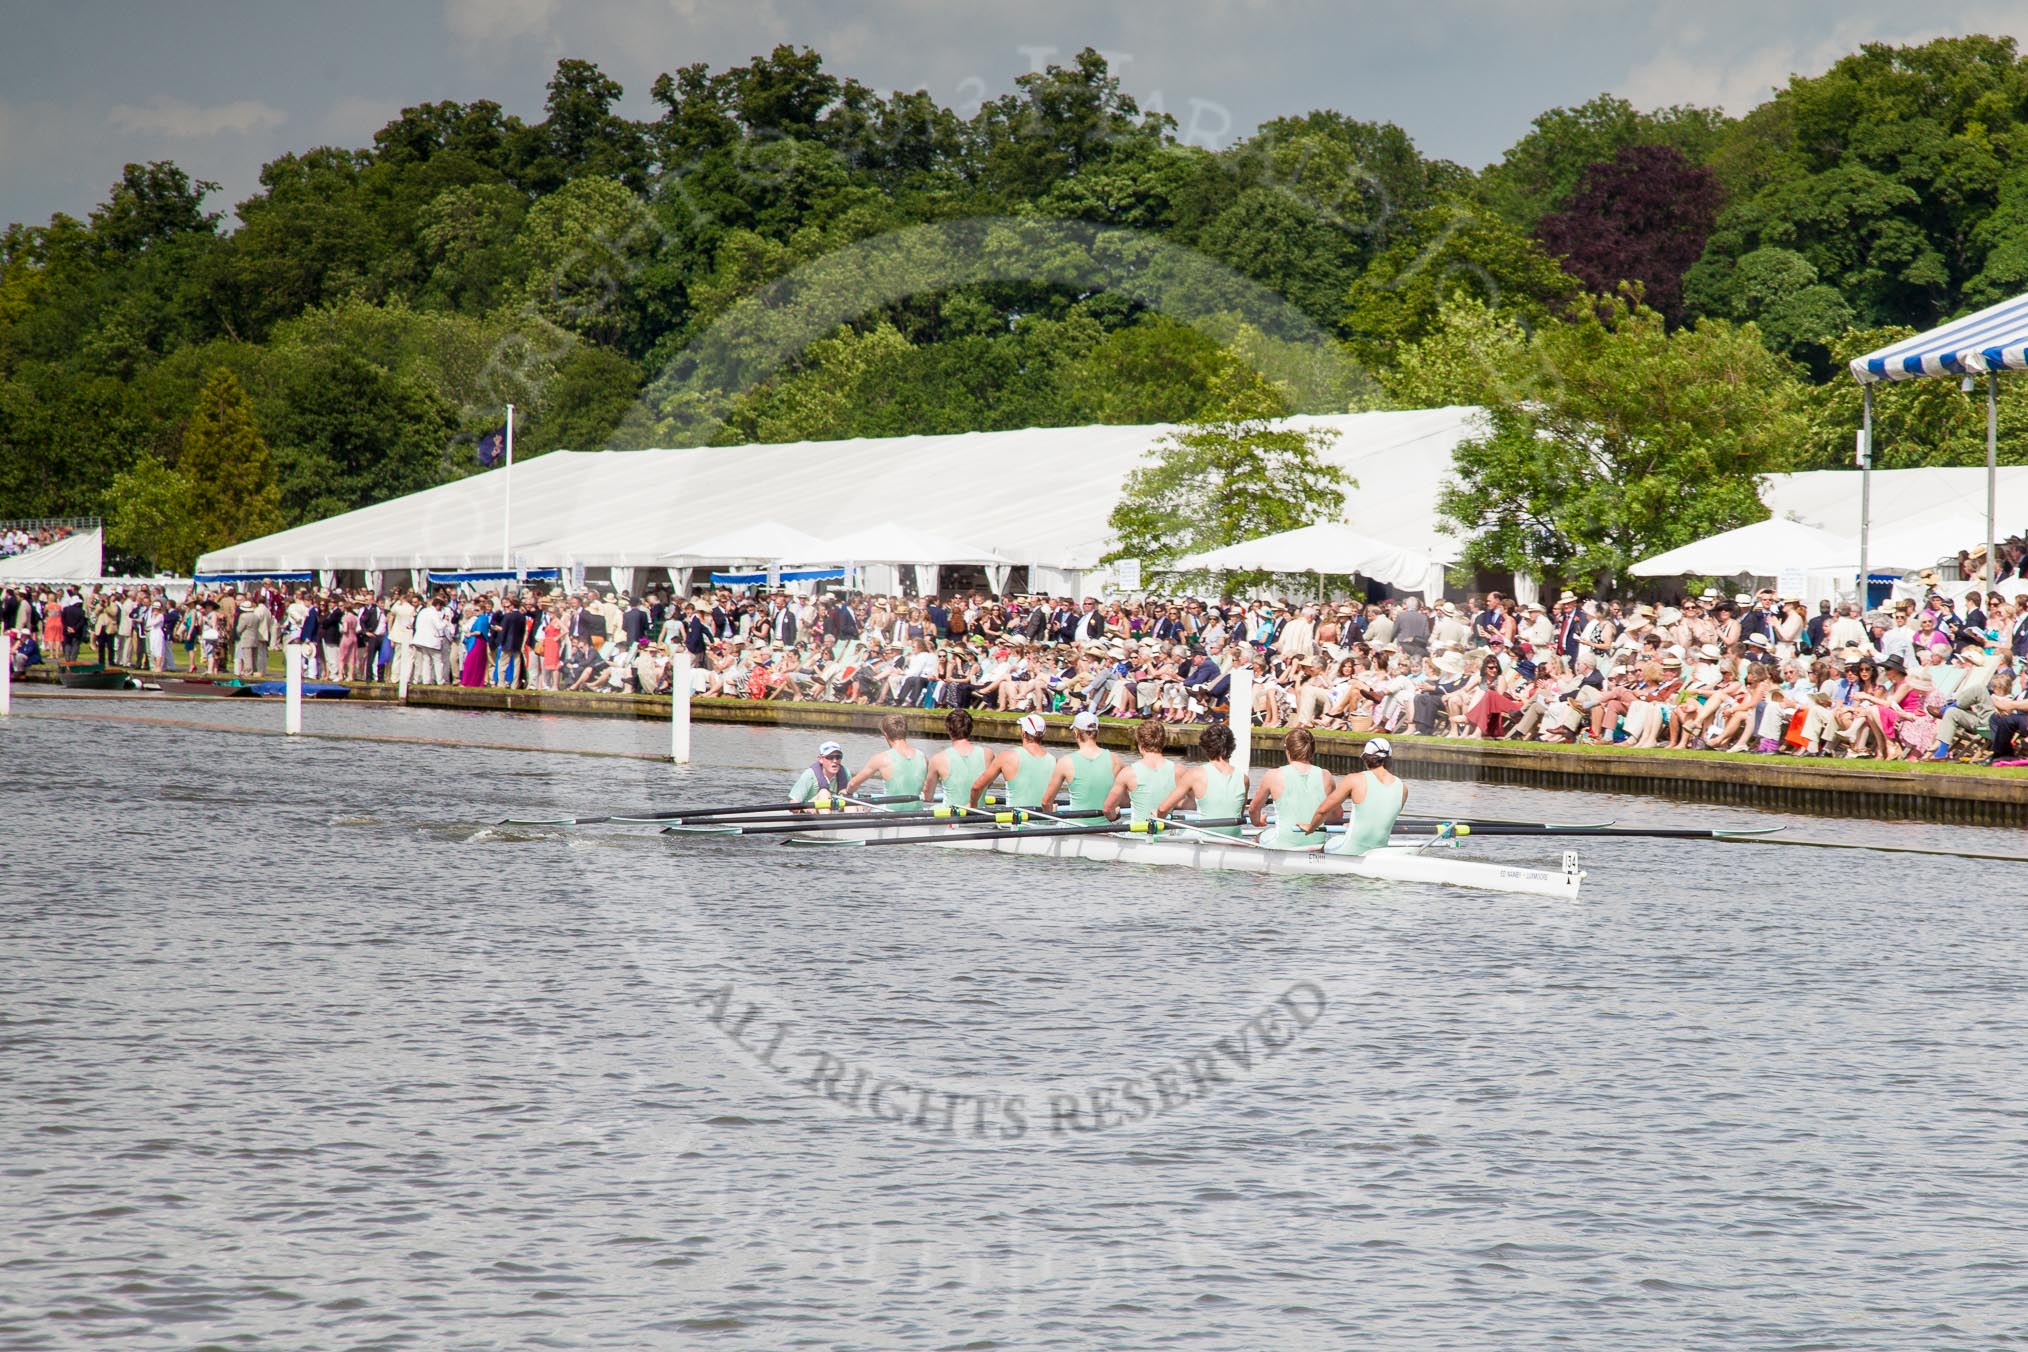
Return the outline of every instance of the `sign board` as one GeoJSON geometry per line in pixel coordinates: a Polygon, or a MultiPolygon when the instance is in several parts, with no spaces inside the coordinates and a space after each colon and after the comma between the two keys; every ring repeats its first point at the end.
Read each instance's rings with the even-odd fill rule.
{"type": "Polygon", "coordinates": [[[1805,570],[1788,569],[1782,571],[1777,577],[1777,593],[1779,598],[1785,600],[1789,598],[1808,599],[1808,577],[1805,570]]]}
{"type": "Polygon", "coordinates": [[[585,565],[581,563],[573,563],[568,566],[567,572],[569,592],[574,595],[584,592],[585,586],[585,565]]]}
{"type": "Polygon", "coordinates": [[[1141,561],[1137,559],[1119,559],[1112,565],[1116,588],[1123,592],[1140,592],[1143,586],[1141,561]]]}
{"type": "Polygon", "coordinates": [[[770,591],[779,591],[781,586],[781,563],[777,560],[769,562],[767,569],[767,586],[770,591]]]}

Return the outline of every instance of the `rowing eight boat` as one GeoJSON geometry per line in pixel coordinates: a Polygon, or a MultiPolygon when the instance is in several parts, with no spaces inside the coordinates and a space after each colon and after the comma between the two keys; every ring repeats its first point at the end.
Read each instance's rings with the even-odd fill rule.
{"type": "MultiPolygon", "coordinates": [[[[1154,837],[1132,834],[1053,835],[1012,829],[979,831],[954,828],[947,839],[925,840],[938,848],[983,851],[1016,855],[1285,875],[1314,875],[1425,883],[1576,900],[1584,876],[1574,854],[1566,851],[1561,871],[1464,860],[1428,852],[1427,843],[1395,844],[1357,856],[1310,850],[1276,850],[1184,830],[1173,830],[1154,837]]],[[[927,824],[898,823],[893,826],[855,832],[815,832],[790,838],[797,845],[851,845],[882,837],[920,836],[927,824]]]]}

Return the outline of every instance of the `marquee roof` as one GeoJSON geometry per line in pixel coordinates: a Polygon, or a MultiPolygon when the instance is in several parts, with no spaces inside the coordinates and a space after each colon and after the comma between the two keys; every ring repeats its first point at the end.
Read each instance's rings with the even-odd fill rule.
{"type": "MultiPolygon", "coordinates": [[[[672,551],[708,537],[771,521],[826,541],[882,523],[941,536],[1018,563],[1070,570],[1093,567],[1108,545],[1108,517],[1127,477],[1169,426],[1103,426],[626,452],[556,452],[518,462],[512,472],[512,551],[525,566],[666,567],[672,551]]],[[[500,565],[506,471],[496,469],[391,501],[208,553],[199,570],[467,568],[500,565]]],[[[1477,409],[1451,408],[1294,418],[1294,427],[1332,429],[1340,435],[1325,456],[1349,471],[1359,486],[1348,495],[1347,519],[1403,547],[1444,561],[1455,557],[1459,541],[1441,530],[1434,497],[1451,468],[1453,448],[1475,430],[1477,409]]]]}

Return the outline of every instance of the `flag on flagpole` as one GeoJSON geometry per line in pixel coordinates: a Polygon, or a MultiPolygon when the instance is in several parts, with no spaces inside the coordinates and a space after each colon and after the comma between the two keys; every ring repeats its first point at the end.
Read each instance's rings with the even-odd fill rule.
{"type": "Polygon", "coordinates": [[[504,428],[482,435],[477,444],[478,463],[481,467],[490,468],[504,460],[506,432],[504,428]]]}

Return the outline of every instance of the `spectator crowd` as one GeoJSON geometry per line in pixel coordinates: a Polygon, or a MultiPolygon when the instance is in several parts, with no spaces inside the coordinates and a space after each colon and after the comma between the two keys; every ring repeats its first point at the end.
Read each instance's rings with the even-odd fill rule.
{"type": "Polygon", "coordinates": [[[43,526],[29,526],[11,523],[0,523],[0,558],[15,556],[59,542],[73,534],[73,528],[65,525],[43,526]]]}
{"type": "Polygon", "coordinates": [[[684,652],[695,694],[736,698],[1097,714],[1180,723],[1228,718],[1234,672],[1251,671],[1250,715],[1258,725],[1784,755],[2020,761],[2028,722],[2028,593],[1975,592],[1961,605],[1937,589],[1872,613],[1774,594],[1702,592],[1663,606],[1563,593],[1551,604],[1522,604],[1495,591],[1425,608],[1412,598],[1371,603],[1040,597],[735,594],[727,589],[686,598],[543,590],[540,585],[487,593],[256,589],[199,593],[181,601],[150,586],[100,594],[34,589],[0,595],[0,623],[17,632],[17,666],[45,654],[162,671],[266,677],[274,652],[301,644],[310,679],[666,694],[684,652]]]}

